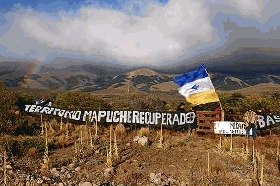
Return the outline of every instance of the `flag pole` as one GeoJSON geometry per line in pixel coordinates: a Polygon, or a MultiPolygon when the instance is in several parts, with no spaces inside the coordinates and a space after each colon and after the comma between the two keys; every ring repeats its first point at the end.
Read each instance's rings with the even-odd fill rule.
{"type": "Polygon", "coordinates": [[[223,109],[221,102],[219,100],[219,104],[222,111],[223,109]]]}
{"type": "Polygon", "coordinates": [[[220,106],[221,110],[221,121],[224,121],[224,110],[223,110],[221,102],[219,101],[220,106]]]}

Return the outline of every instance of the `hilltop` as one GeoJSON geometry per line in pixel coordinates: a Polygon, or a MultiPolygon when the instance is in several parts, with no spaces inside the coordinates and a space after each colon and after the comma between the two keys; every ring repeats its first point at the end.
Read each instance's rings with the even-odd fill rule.
{"type": "MultiPolygon", "coordinates": [[[[115,69],[113,72],[111,68],[107,69],[90,64],[79,64],[79,63],[57,67],[53,64],[52,66],[28,62],[7,62],[5,63],[0,63],[0,80],[4,81],[7,86],[16,87],[32,88],[52,90],[62,89],[63,90],[88,91],[94,92],[97,91],[113,91],[120,92],[124,89],[126,93],[129,86],[131,91],[132,90],[140,92],[164,92],[168,93],[176,91],[177,85],[172,81],[175,76],[180,75],[172,72],[167,73],[159,71],[146,67],[127,70],[121,70],[115,69]]],[[[223,71],[210,71],[208,70],[213,83],[217,91],[234,91],[248,88],[245,90],[255,89],[259,87],[255,85],[262,84],[262,88],[256,92],[275,91],[279,90],[280,78],[280,74],[258,73],[251,73],[236,71],[236,74],[234,71],[228,72],[228,68],[223,71]],[[272,84],[275,88],[273,89],[268,89],[272,84]],[[268,86],[266,90],[266,85],[268,86]]]]}

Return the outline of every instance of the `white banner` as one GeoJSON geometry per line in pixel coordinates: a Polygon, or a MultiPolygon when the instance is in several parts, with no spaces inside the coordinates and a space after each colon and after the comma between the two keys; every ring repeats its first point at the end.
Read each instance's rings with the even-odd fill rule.
{"type": "Polygon", "coordinates": [[[75,120],[95,122],[95,121],[99,122],[103,120],[107,123],[120,123],[129,124],[152,125],[156,125],[161,124],[167,126],[182,126],[187,124],[191,124],[195,122],[196,116],[194,112],[183,113],[177,112],[164,112],[138,111],[131,110],[123,111],[117,111],[107,110],[91,111],[79,110],[73,111],[56,108],[46,106],[34,105],[25,105],[25,111],[32,113],[38,113],[57,116],[75,120]]]}
{"type": "MultiPolygon", "coordinates": [[[[225,121],[215,121],[214,124],[214,133],[217,134],[233,134],[242,135],[246,135],[246,131],[244,122],[225,121]]],[[[251,130],[250,133],[251,135],[251,130]]]]}

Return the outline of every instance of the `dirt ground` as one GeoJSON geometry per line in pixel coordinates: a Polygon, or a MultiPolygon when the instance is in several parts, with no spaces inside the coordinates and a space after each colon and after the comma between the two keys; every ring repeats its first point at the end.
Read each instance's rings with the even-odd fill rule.
{"type": "MultiPolygon", "coordinates": [[[[83,146],[78,147],[80,143],[79,138],[73,134],[64,147],[49,151],[49,158],[52,163],[51,169],[55,168],[60,171],[64,167],[74,167],[75,171],[69,180],[75,185],[82,182],[88,182],[98,185],[188,185],[276,185],[280,185],[280,162],[279,155],[277,157],[277,147],[279,152],[279,145],[277,143],[280,139],[279,135],[271,135],[263,137],[258,137],[255,141],[252,139],[247,140],[244,136],[233,136],[231,145],[231,136],[189,134],[187,131],[183,132],[178,132],[165,130],[162,132],[163,136],[162,146],[160,146],[160,130],[152,130],[146,131],[145,135],[138,130],[127,131],[117,136],[117,147],[115,145],[113,136],[111,141],[112,151],[112,166],[107,166],[108,154],[110,150],[109,129],[104,129],[100,135],[92,141],[93,147],[90,146],[91,142],[84,137],[83,146]],[[147,144],[142,145],[134,141],[135,136],[145,136],[148,140],[147,144]],[[118,158],[115,154],[116,148],[118,153],[118,158]],[[110,171],[106,173],[110,167],[110,171]]],[[[43,158],[33,159],[30,157],[23,157],[15,163],[15,168],[27,171],[35,175],[43,175],[39,170],[43,158]]],[[[59,182],[70,183],[63,180],[61,175],[59,180],[49,185],[54,185],[59,182]]],[[[51,173],[47,177],[54,177],[51,173]]]]}

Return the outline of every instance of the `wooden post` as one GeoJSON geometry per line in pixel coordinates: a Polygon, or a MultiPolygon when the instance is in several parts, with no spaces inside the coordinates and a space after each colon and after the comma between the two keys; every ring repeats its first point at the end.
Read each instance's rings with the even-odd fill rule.
{"type": "Polygon", "coordinates": [[[220,150],[222,147],[222,140],[221,136],[220,136],[218,148],[220,150]]]}
{"type": "Polygon", "coordinates": [[[255,153],[256,155],[254,145],[253,143],[253,150],[252,154],[253,158],[253,169],[254,177],[257,178],[257,161],[255,155],[256,157],[255,153]]]}
{"type": "Polygon", "coordinates": [[[112,125],[110,125],[110,140],[109,153],[109,154],[111,158],[112,150],[112,125]]]}
{"type": "Polygon", "coordinates": [[[40,115],[41,119],[41,135],[45,134],[44,133],[44,129],[43,118],[42,114],[40,115]]]}
{"type": "Polygon", "coordinates": [[[263,177],[263,167],[264,155],[262,155],[261,158],[262,158],[261,161],[261,167],[260,180],[260,185],[262,186],[263,184],[263,180],[264,182],[263,177]]]}
{"type": "Polygon", "coordinates": [[[61,117],[60,126],[60,130],[64,129],[63,128],[62,115],[61,117]]]}
{"type": "Polygon", "coordinates": [[[209,149],[208,152],[208,177],[210,177],[210,158],[209,149]]]}
{"type": "Polygon", "coordinates": [[[7,169],[6,165],[7,167],[6,156],[6,149],[4,152],[4,156],[3,159],[4,157],[3,167],[4,171],[3,176],[4,181],[3,179],[4,183],[4,186],[5,186],[9,185],[7,183],[7,169]]]}
{"type": "Polygon", "coordinates": [[[221,119],[219,120],[224,121],[224,110],[223,110],[221,102],[219,101],[220,106],[221,110],[221,119]]]}
{"type": "Polygon", "coordinates": [[[97,120],[95,120],[95,134],[94,136],[96,139],[97,135],[97,129],[98,125],[97,124],[97,120]]]}
{"type": "Polygon", "coordinates": [[[250,139],[246,138],[246,152],[248,155],[249,151],[249,140],[250,139]]]}
{"type": "Polygon", "coordinates": [[[232,139],[232,135],[231,133],[230,142],[230,150],[231,154],[233,150],[233,143],[232,139]]]}
{"type": "Polygon", "coordinates": [[[89,129],[90,142],[90,146],[93,150],[94,147],[92,137],[91,129],[89,129]]]}
{"type": "Polygon", "coordinates": [[[162,142],[163,142],[162,128],[162,122],[161,124],[160,137],[159,143],[159,147],[162,148],[163,146],[162,142]]]}
{"type": "Polygon", "coordinates": [[[277,150],[277,156],[279,156],[279,141],[278,139],[277,150]]]}
{"type": "Polygon", "coordinates": [[[116,159],[120,159],[119,158],[118,150],[117,143],[116,133],[114,129],[114,154],[116,159]]]}

